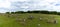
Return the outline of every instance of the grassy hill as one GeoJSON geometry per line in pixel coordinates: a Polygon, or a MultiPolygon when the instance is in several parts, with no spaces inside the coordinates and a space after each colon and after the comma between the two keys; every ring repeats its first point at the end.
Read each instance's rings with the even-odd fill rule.
{"type": "Polygon", "coordinates": [[[60,16],[58,15],[45,14],[39,14],[29,13],[31,14],[27,13],[25,14],[15,14],[11,15],[11,13],[8,18],[8,14],[0,14],[0,27],[60,27],[60,16]],[[59,22],[56,24],[50,23],[46,23],[46,18],[50,19],[50,20],[54,18],[55,19],[59,22]],[[16,18],[22,19],[26,19],[25,25],[21,24],[20,22],[16,21],[16,18]],[[32,20],[27,19],[29,16],[30,15],[34,16],[34,19],[32,20]],[[43,21],[40,21],[39,18],[43,18],[43,21]],[[40,26],[37,25],[40,24],[40,26]]]}

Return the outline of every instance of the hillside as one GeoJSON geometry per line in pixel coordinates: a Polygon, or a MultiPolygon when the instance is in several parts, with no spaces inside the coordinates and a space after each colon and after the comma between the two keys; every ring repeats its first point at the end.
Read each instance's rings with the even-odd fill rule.
{"type": "Polygon", "coordinates": [[[31,14],[27,13],[25,14],[9,14],[11,15],[5,14],[0,14],[0,27],[60,27],[60,16],[58,15],[45,14],[39,14],[29,13],[31,14]],[[46,23],[47,19],[46,21],[47,18],[51,20],[53,19],[53,18],[57,20],[58,23],[56,24],[50,23],[46,23]],[[26,19],[25,24],[26,25],[21,24],[20,22],[16,21],[16,18],[22,19],[26,19]],[[35,18],[31,20],[28,19],[29,15],[33,16],[35,18]],[[40,21],[39,18],[42,18],[43,20],[44,21],[40,21]],[[40,24],[40,26],[37,25],[40,24]]]}

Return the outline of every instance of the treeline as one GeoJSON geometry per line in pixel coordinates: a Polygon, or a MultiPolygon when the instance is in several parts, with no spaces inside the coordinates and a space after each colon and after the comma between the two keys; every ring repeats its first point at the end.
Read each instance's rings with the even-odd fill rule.
{"type": "Polygon", "coordinates": [[[47,14],[51,14],[60,15],[60,12],[52,11],[26,11],[28,12],[21,11],[18,11],[14,12],[6,12],[6,14],[19,14],[30,13],[38,13],[47,14]]]}

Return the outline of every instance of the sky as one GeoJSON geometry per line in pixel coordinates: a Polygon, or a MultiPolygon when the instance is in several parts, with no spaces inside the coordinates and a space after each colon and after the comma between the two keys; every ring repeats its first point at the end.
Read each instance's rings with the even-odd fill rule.
{"type": "Polygon", "coordinates": [[[42,10],[55,11],[60,12],[60,0],[0,0],[0,13],[10,12],[14,11],[13,12],[18,11],[22,11],[35,10],[42,10]]]}

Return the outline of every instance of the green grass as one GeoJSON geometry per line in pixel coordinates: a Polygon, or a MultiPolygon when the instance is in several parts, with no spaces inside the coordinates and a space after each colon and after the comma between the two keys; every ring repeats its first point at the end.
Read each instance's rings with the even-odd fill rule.
{"type": "Polygon", "coordinates": [[[9,15],[4,14],[6,15],[0,15],[0,27],[38,27],[38,24],[41,24],[40,27],[60,27],[60,16],[58,15],[45,14],[36,14],[32,13],[30,14],[26,13],[28,14],[19,14],[18,16],[18,13],[15,17],[15,15],[8,17],[7,16],[9,15]],[[58,22],[57,24],[50,23],[46,23],[46,20],[44,20],[46,18],[52,19],[52,17],[56,19],[58,22]],[[27,20],[26,19],[26,23],[27,24],[23,25],[19,22],[16,22],[16,18],[26,18],[27,20]],[[34,17],[34,19],[32,20],[27,19],[29,15],[35,16],[34,17]],[[43,20],[43,21],[40,21],[39,18],[43,18],[43,20]]]}

